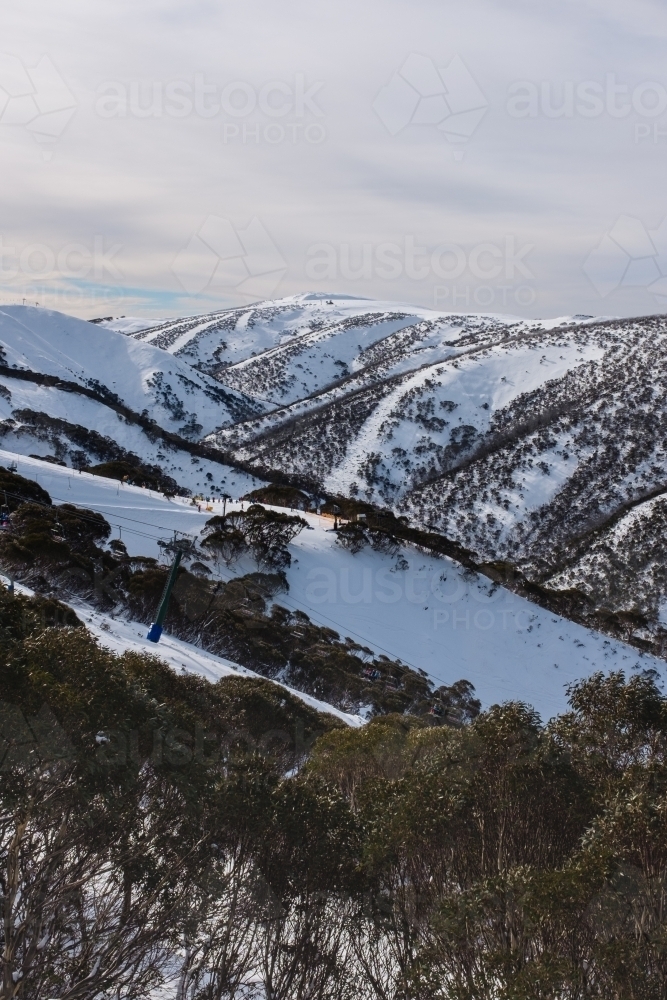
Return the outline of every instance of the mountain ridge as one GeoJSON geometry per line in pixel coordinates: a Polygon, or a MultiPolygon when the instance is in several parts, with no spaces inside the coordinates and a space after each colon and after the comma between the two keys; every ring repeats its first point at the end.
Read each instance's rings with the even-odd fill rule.
{"type": "MultiPolygon", "coordinates": [[[[622,319],[581,316],[538,321],[493,314],[454,314],[365,299],[310,293],[202,315],[146,323],[128,318],[99,322],[94,329],[134,365],[126,386],[92,364],[75,379],[113,403],[114,394],[143,418],[144,427],[124,428],[121,444],[135,455],[145,452],[183,486],[203,492],[240,494],[265,481],[291,483],[322,497],[349,497],[407,516],[416,527],[446,536],[478,565],[506,562],[529,583],[557,591],[579,591],[597,609],[635,614],[660,627],[667,610],[667,575],[661,568],[667,553],[661,535],[667,504],[662,492],[667,479],[667,326],[664,316],[622,319]]],[[[20,400],[9,371],[0,372],[10,399],[0,398],[5,447],[52,447],[68,465],[75,450],[62,427],[72,406],[58,386],[44,386],[20,400]],[[62,424],[53,433],[37,428],[35,413],[62,424]]],[[[74,321],[35,309],[21,315],[48,330],[47,345],[18,332],[6,316],[21,306],[0,312],[0,334],[9,367],[23,358],[35,368],[46,357],[44,376],[72,377],[62,339],[74,321]]],[[[112,440],[123,414],[105,415],[93,399],[77,421],[112,440]]]]}

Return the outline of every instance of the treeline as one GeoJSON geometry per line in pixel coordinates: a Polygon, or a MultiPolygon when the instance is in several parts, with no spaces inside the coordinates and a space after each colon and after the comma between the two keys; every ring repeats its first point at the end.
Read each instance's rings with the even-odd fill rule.
{"type": "MultiPolygon", "coordinates": [[[[113,438],[103,435],[92,429],[28,409],[13,410],[13,417],[0,422],[0,439],[9,434],[16,434],[18,438],[31,437],[41,444],[48,444],[53,450],[53,456],[33,456],[65,465],[68,458],[72,468],[120,480],[126,477],[128,482],[161,491],[168,495],[190,495],[190,491],[182,486],[156,466],[144,463],[136,454],[122,447],[113,438]],[[91,464],[91,455],[98,459],[98,464],[91,464]]],[[[151,434],[150,427],[144,427],[149,440],[156,440],[156,436],[151,434]]]]}
{"type": "MultiPolygon", "coordinates": [[[[319,715],[270,682],[231,678],[214,685],[193,676],[180,677],[156,659],[129,654],[119,658],[98,646],[69,609],[56,602],[12,597],[4,590],[0,594],[1,703],[0,708],[0,868],[2,979],[0,997],[44,1000],[48,998],[143,997],[164,980],[188,980],[183,997],[199,997],[202,982],[210,985],[208,996],[233,996],[234,982],[248,976],[247,927],[250,900],[258,906],[253,921],[277,902],[254,859],[259,843],[275,843],[282,827],[280,816],[293,809],[293,790],[279,779],[302,762],[316,734],[339,724],[333,717],[319,715]]],[[[311,802],[319,832],[338,828],[326,817],[327,799],[315,786],[303,799],[311,802]]]]}
{"type": "Polygon", "coordinates": [[[513,703],[494,707],[463,727],[429,726],[425,719],[391,714],[355,731],[317,713],[268,682],[229,677],[214,685],[173,672],[154,658],[132,654],[117,657],[97,645],[68,609],[54,601],[0,595],[1,710],[0,717],[0,892],[2,896],[2,1000],[83,1000],[172,996],[184,1000],[306,1000],[508,1000],[659,999],[667,992],[667,701],[650,676],[597,675],[570,690],[570,711],[544,726],[529,706],[513,703]]]}

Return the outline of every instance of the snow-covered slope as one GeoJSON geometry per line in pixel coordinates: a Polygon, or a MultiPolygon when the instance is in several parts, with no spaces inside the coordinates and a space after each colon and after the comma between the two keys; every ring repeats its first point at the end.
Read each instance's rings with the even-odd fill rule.
{"type": "MultiPolygon", "coordinates": [[[[130,335],[176,354],[203,371],[216,372],[282,345],[287,345],[315,331],[338,327],[359,317],[364,317],[374,309],[380,314],[395,312],[397,308],[391,303],[378,303],[370,300],[338,295],[328,296],[311,293],[258,303],[254,306],[227,310],[221,312],[144,324],[138,329],[139,321],[123,319],[104,321],[101,325],[130,335]]],[[[414,319],[429,311],[409,308],[399,310],[414,319]]]]}
{"type": "MultiPolygon", "coordinates": [[[[157,540],[169,540],[176,531],[188,535],[197,536],[209,518],[223,511],[223,501],[213,501],[199,505],[184,497],[167,498],[157,492],[88,473],[76,471],[0,449],[0,464],[6,467],[15,462],[17,473],[26,478],[33,479],[50,494],[54,503],[70,503],[101,512],[114,529],[114,537],[122,539],[131,555],[143,555],[158,558],[162,554],[157,540]]],[[[231,495],[237,498],[245,491],[248,479],[233,472],[235,488],[230,478],[231,495]]]]}
{"type": "MultiPolygon", "coordinates": [[[[347,310],[330,308],[328,317],[318,308],[307,330],[289,342],[281,344],[259,355],[231,365],[217,375],[224,384],[264,400],[268,395],[276,405],[284,405],[308,398],[323,402],[323,393],[336,388],[335,398],[432,364],[524,334],[534,328],[542,330],[546,324],[531,323],[508,316],[484,315],[463,316],[396,306],[392,308],[386,303],[363,303],[366,309],[359,314],[360,300],[349,300],[344,303],[347,310]],[[353,315],[338,315],[347,311],[353,315]]],[[[263,327],[270,325],[271,319],[259,308],[254,323],[263,327]]]]}
{"type": "Polygon", "coordinates": [[[586,362],[600,358],[603,352],[597,344],[579,345],[552,334],[543,336],[538,358],[534,344],[517,335],[498,345],[464,351],[448,348],[454,360],[434,363],[392,377],[357,379],[312,400],[218,432],[210,438],[221,446],[236,447],[238,456],[260,468],[275,469],[285,473],[296,470],[334,492],[357,495],[380,504],[393,503],[417,486],[455,463],[460,454],[465,456],[490,432],[495,414],[525,393],[540,389],[547,381],[561,377],[586,362]]]}
{"type": "MultiPolygon", "coordinates": [[[[291,544],[292,565],[287,571],[289,592],[276,598],[279,604],[304,611],[314,621],[424,671],[441,684],[450,684],[463,676],[473,683],[484,705],[513,698],[530,702],[546,717],[565,709],[565,685],[600,669],[655,669],[663,680],[667,675],[666,663],[553,614],[466,570],[450,559],[428,556],[411,546],[404,546],[398,557],[365,549],[355,556],[337,543],[331,519],[305,514],[312,530],[303,530],[291,544]]],[[[168,539],[176,530],[197,539],[207,519],[222,509],[218,502],[202,512],[185,499],[168,500],[155,493],[29,459],[19,459],[19,474],[37,480],[57,502],[67,501],[102,512],[132,554],[160,556],[159,539],[168,539]]],[[[108,621],[112,633],[133,641],[141,627],[108,621]]],[[[241,564],[231,570],[212,567],[222,580],[252,568],[241,564]]],[[[0,451],[0,463],[7,463],[12,456],[0,451]]],[[[188,662],[175,655],[174,666],[188,662]]]]}
{"type": "Polygon", "coordinates": [[[307,333],[260,355],[238,363],[218,375],[224,384],[250,395],[268,399],[275,405],[293,402],[323,391],[363,366],[362,358],[366,350],[407,325],[409,318],[400,313],[392,314],[377,313],[333,323],[307,333]]]}
{"type": "MultiPolygon", "coordinates": [[[[140,321],[123,318],[102,324],[169,351],[201,370],[216,374],[228,386],[244,385],[243,391],[260,399],[269,397],[280,405],[320,392],[352,373],[366,371],[384,375],[450,356],[458,339],[503,337],[508,330],[526,329],[534,325],[516,317],[495,315],[465,316],[392,303],[339,295],[309,293],[212,314],[165,321],[134,331],[140,321]]],[[[559,324],[560,319],[546,324],[540,321],[538,328],[559,324]]]]}
{"type": "Polygon", "coordinates": [[[224,390],[216,381],[148,344],[84,321],[46,310],[24,306],[9,306],[0,310],[0,341],[6,366],[59,377],[97,391],[111,399],[116,398],[138,414],[147,409],[160,426],[170,427],[179,434],[197,438],[222,425],[235,422],[260,408],[251,404],[242,394],[224,390]]]}
{"type": "Polygon", "coordinates": [[[92,465],[120,457],[127,453],[138,457],[146,464],[159,467],[180,485],[195,494],[241,495],[261,484],[262,480],[223,463],[194,455],[149,434],[141,426],[126,421],[113,409],[93,400],[51,387],[37,385],[17,379],[0,377],[0,430],[2,446],[22,462],[29,455],[56,457],[70,468],[80,458],[92,465]]]}
{"type": "MultiPolygon", "coordinates": [[[[526,384],[519,395],[494,411],[487,433],[472,435],[469,448],[447,468],[435,469],[431,481],[412,489],[404,499],[404,508],[417,518],[431,522],[478,554],[479,559],[509,558],[542,582],[572,585],[575,581],[610,606],[653,613],[665,588],[655,575],[653,596],[637,585],[653,559],[665,557],[660,529],[662,505],[645,503],[667,492],[667,321],[662,316],[644,319],[603,323],[565,332],[562,344],[575,346],[577,361],[536,387],[526,384]],[[601,560],[607,552],[606,591],[586,584],[585,573],[568,568],[601,560]],[[632,538],[631,544],[621,543],[622,537],[632,538]]],[[[533,345],[534,362],[553,368],[544,338],[533,345]]]]}
{"type": "Polygon", "coordinates": [[[3,445],[19,453],[50,456],[69,465],[98,463],[129,456],[158,467],[192,492],[236,492],[257,485],[256,479],[166,441],[154,433],[152,423],[183,440],[195,442],[209,431],[258,411],[262,407],[157,347],[94,324],[38,308],[15,306],[0,310],[0,429],[3,445]],[[64,381],[67,385],[54,384],[50,377],[64,381]]]}
{"type": "Polygon", "coordinates": [[[117,332],[132,335],[147,331],[164,322],[161,318],[146,318],[122,316],[117,318],[109,317],[101,319],[94,319],[90,321],[101,326],[101,328],[113,330],[117,332]]]}
{"type": "MultiPolygon", "coordinates": [[[[298,392],[294,367],[299,363],[303,397],[265,414],[215,432],[208,440],[267,478],[278,475],[391,508],[420,525],[433,527],[469,550],[478,562],[510,560],[531,580],[559,589],[577,588],[602,609],[636,613],[655,622],[667,606],[667,579],[661,568],[667,556],[661,503],[652,502],[667,493],[667,320],[663,317],[599,321],[588,317],[528,322],[499,317],[433,314],[415,319],[406,310],[395,331],[351,353],[349,342],[319,331],[226,369],[220,376],[229,386],[291,399],[298,392]],[[327,383],[328,371],[340,360],[347,375],[327,383]]],[[[369,302],[365,319],[376,333],[394,315],[369,302]]],[[[357,330],[365,317],[355,317],[357,330]]]]}
{"type": "Polygon", "coordinates": [[[240,309],[156,322],[124,318],[92,325],[41,310],[12,307],[0,312],[0,345],[4,345],[5,362],[99,390],[97,400],[5,376],[0,377],[0,429],[5,445],[25,454],[51,454],[70,465],[84,451],[91,463],[102,461],[109,442],[163,468],[185,487],[208,493],[239,493],[250,472],[260,479],[284,478],[320,491],[358,497],[407,515],[414,524],[433,527],[471,552],[478,563],[508,560],[533,581],[558,589],[578,588],[599,609],[633,612],[657,622],[667,606],[662,496],[667,497],[667,321],[662,317],[602,321],[583,316],[530,321],[509,316],[453,314],[345,296],[303,294],[240,309]],[[151,437],[144,425],[128,423],[112,408],[115,397],[162,428],[217,451],[220,463],[151,437]],[[231,473],[229,463],[245,470],[231,473]]]}

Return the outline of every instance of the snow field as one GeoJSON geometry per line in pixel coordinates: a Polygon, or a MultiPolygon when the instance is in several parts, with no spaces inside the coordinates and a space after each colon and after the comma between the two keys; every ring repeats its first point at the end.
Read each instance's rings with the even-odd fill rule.
{"type": "MultiPolygon", "coordinates": [[[[234,422],[228,407],[222,400],[220,384],[185,363],[150,344],[85,321],[47,310],[24,306],[12,306],[0,309],[0,337],[5,355],[4,364],[58,377],[87,386],[95,382],[120,397],[123,403],[138,413],[147,408],[160,425],[178,432],[178,424],[187,423],[187,415],[194,412],[204,435],[224,424],[234,422]]],[[[242,400],[231,388],[227,396],[242,400]]]]}
{"type": "MultiPolygon", "coordinates": [[[[289,593],[277,595],[276,603],[306,612],[312,620],[385,655],[427,672],[436,684],[450,684],[463,677],[473,683],[484,707],[500,701],[518,700],[530,703],[546,718],[566,709],[566,685],[600,670],[654,668],[663,682],[667,674],[667,663],[555,615],[466,570],[450,559],[426,556],[411,547],[404,547],[398,559],[367,548],[355,556],[337,544],[330,518],[301,513],[312,530],[303,530],[290,545],[292,564],[287,571],[289,593]]],[[[175,530],[197,538],[209,518],[223,509],[219,501],[200,512],[187,499],[169,499],[150,491],[20,457],[18,473],[37,480],[57,502],[67,501],[102,512],[132,554],[159,557],[158,539],[169,539],[175,530]]],[[[257,568],[244,560],[232,568],[212,566],[213,575],[225,580],[257,568]]],[[[16,456],[0,450],[0,463],[7,465],[16,456]]]]}

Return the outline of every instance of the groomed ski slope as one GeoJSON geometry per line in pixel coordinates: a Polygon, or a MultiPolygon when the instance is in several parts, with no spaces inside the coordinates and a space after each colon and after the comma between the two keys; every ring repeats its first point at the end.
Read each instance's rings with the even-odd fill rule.
{"type": "MultiPolygon", "coordinates": [[[[303,530],[291,545],[292,565],[287,574],[290,592],[276,598],[279,604],[306,612],[313,620],[373,649],[427,672],[437,684],[449,684],[464,677],[473,683],[484,707],[507,700],[522,700],[534,706],[545,719],[566,709],[566,686],[598,670],[623,669],[627,674],[636,669],[654,668],[663,682],[667,674],[667,663],[553,614],[464,569],[450,559],[427,556],[409,547],[402,549],[402,567],[395,558],[366,549],[355,556],[338,546],[330,519],[304,514],[312,530],[303,530]]],[[[157,542],[179,531],[197,537],[211,514],[223,512],[219,501],[200,512],[186,499],[167,500],[160,494],[0,451],[0,465],[18,460],[18,473],[38,481],[57,502],[70,502],[102,512],[131,554],[161,556],[157,542]]],[[[256,567],[241,562],[231,569],[215,570],[223,580],[256,567]]],[[[197,655],[224,663],[197,650],[197,655]]],[[[119,630],[120,623],[108,623],[119,630]]]]}

